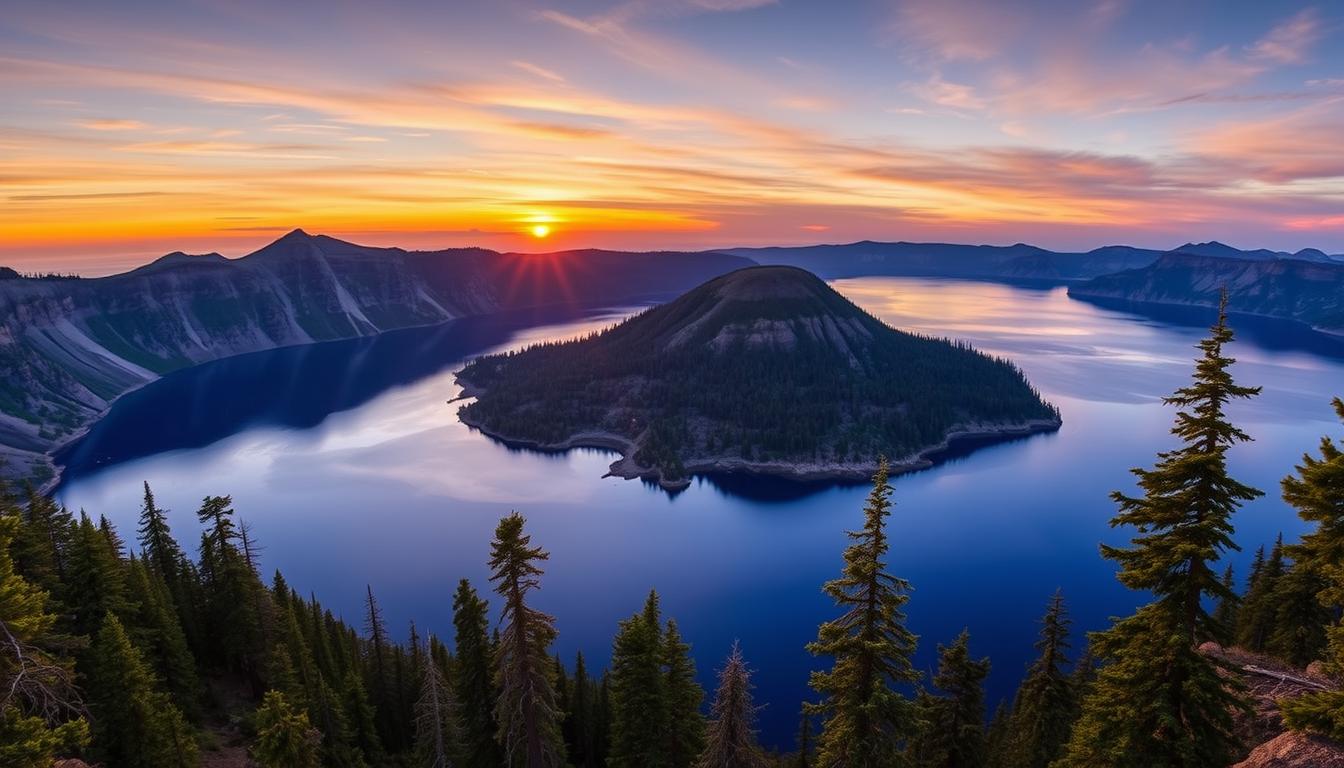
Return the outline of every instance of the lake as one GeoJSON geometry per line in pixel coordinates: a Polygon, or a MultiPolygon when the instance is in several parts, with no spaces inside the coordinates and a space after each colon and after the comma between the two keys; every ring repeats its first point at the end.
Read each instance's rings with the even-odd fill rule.
{"type": "MultiPolygon", "coordinates": [[[[569,665],[580,650],[594,669],[606,664],[618,621],[639,610],[649,588],[656,588],[693,649],[705,688],[735,639],[754,671],[763,742],[791,746],[813,659],[804,649],[820,622],[836,615],[820,584],[839,575],[846,530],[859,526],[866,486],[804,486],[739,478],[699,479],[675,496],[639,482],[602,477],[613,455],[586,449],[558,455],[511,450],[456,422],[452,372],[465,357],[598,330],[634,310],[630,307],[575,313],[542,310],[237,357],[176,373],[123,398],[85,439],[61,454],[67,470],[58,494],[67,506],[107,516],[131,539],[147,479],[185,547],[192,551],[200,529],[193,513],[205,495],[229,494],[261,544],[264,569],[282,569],[288,582],[360,626],[365,584],[372,586],[392,630],[404,639],[410,621],[451,641],[451,595],[462,576],[486,591],[488,545],[498,518],[514,509],[525,514],[533,541],[552,553],[535,604],[558,617],[558,651],[569,665]]],[[[1146,316],[1071,300],[1063,290],[903,277],[836,280],[837,290],[899,329],[958,339],[1015,361],[1064,417],[1059,432],[977,449],[925,471],[896,478],[888,570],[913,582],[908,621],[920,638],[918,666],[933,671],[937,648],[968,626],[973,653],[992,657],[988,706],[1010,696],[1032,656],[1038,618],[1053,591],[1062,588],[1078,629],[1098,629],[1142,600],[1119,585],[1096,545],[1127,538],[1109,527],[1111,489],[1133,489],[1131,466],[1151,466],[1157,452],[1175,445],[1168,432],[1174,412],[1159,399],[1188,380],[1196,344],[1213,312],[1192,310],[1146,316]]],[[[1236,515],[1239,580],[1256,547],[1305,528],[1278,496],[1278,482],[1323,434],[1341,434],[1328,399],[1344,392],[1344,345],[1285,324],[1236,317],[1235,374],[1241,383],[1265,387],[1262,396],[1233,408],[1235,418],[1256,440],[1230,454],[1233,473],[1268,493],[1236,515]]]]}

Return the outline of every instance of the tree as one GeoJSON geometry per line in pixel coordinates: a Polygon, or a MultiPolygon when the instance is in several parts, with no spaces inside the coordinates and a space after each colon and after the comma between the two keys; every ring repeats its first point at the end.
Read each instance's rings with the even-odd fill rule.
{"type": "Polygon", "coordinates": [[[1041,621],[1040,637],[1034,646],[1039,653],[1019,688],[1014,707],[1006,729],[1005,764],[1014,768],[1046,768],[1057,758],[1068,739],[1072,724],[1077,714],[1076,691],[1068,670],[1069,661],[1067,654],[1071,621],[1066,612],[1062,592],[1056,591],[1041,621]]]}
{"type": "Polygon", "coordinates": [[[719,676],[719,683],[711,709],[711,718],[707,731],[704,750],[695,764],[697,768],[765,768],[765,758],[757,741],[754,727],[757,708],[753,703],[750,674],[736,642],[719,676]]]}
{"type": "Polygon", "coordinates": [[[794,764],[795,768],[809,768],[812,764],[813,749],[812,730],[812,717],[804,711],[800,717],[800,722],[797,740],[798,751],[794,764]]]}
{"type": "Polygon", "coordinates": [[[70,615],[70,629],[74,634],[91,635],[97,632],[106,614],[110,611],[120,618],[128,616],[132,607],[127,595],[126,573],[106,537],[100,532],[87,515],[82,515],[74,531],[71,541],[65,575],[62,581],[62,600],[70,615]]]}
{"type": "Polygon", "coordinates": [[[1119,509],[1112,526],[1131,526],[1138,530],[1129,547],[1102,546],[1102,555],[1120,564],[1119,580],[1130,588],[1151,593],[1155,600],[1092,638],[1094,651],[1106,660],[1071,738],[1064,764],[1076,766],[1188,766],[1227,765],[1239,745],[1232,731],[1233,713],[1247,707],[1238,686],[1219,675],[1219,663],[1198,652],[1199,643],[1220,638],[1219,626],[1205,609],[1204,599],[1221,600],[1229,595],[1213,566],[1226,550],[1235,549],[1231,516],[1238,506],[1263,494],[1229,476],[1225,459],[1229,447],[1251,438],[1227,419],[1224,410],[1229,401],[1253,397],[1260,390],[1235,384],[1228,368],[1235,362],[1223,352],[1234,335],[1226,323],[1226,294],[1216,323],[1200,346],[1192,382],[1165,400],[1178,409],[1172,433],[1181,441],[1181,447],[1161,454],[1153,470],[1134,469],[1143,496],[1112,493],[1119,509]]]}
{"type": "MultiPolygon", "coordinates": [[[[1289,476],[1282,481],[1283,498],[1295,508],[1304,520],[1315,524],[1315,529],[1303,536],[1298,549],[1300,562],[1309,564],[1325,576],[1325,587],[1320,593],[1321,602],[1337,612],[1344,604],[1344,468],[1344,447],[1328,437],[1321,439],[1319,458],[1305,454],[1295,476],[1289,476]]],[[[1344,690],[1309,694],[1286,702],[1282,706],[1287,724],[1295,729],[1316,731],[1336,740],[1344,739],[1344,690]]],[[[1328,669],[1337,676],[1344,675],[1344,624],[1336,624],[1329,629],[1326,659],[1328,669]]],[[[1336,397],[1332,403],[1339,418],[1344,422],[1344,401],[1336,397]]]]}
{"type": "Polygon", "coordinates": [[[130,588],[140,599],[132,616],[137,630],[133,632],[142,651],[152,665],[157,676],[184,714],[190,719],[196,715],[200,689],[195,660],[189,648],[167,587],[158,572],[149,570],[144,561],[133,558],[129,562],[130,588]]]}
{"type": "Polygon", "coordinates": [[[669,764],[662,737],[668,717],[667,681],[662,671],[663,663],[660,608],[657,593],[651,590],[642,611],[621,622],[618,632],[613,642],[611,669],[611,746],[609,760],[610,768],[659,768],[669,764]]]}
{"type": "Polygon", "coordinates": [[[415,705],[415,734],[416,750],[421,759],[421,765],[431,768],[452,768],[458,740],[454,696],[439,666],[431,660],[423,665],[420,697],[415,705]]]}
{"type": "Polygon", "coordinates": [[[979,768],[985,764],[987,756],[983,683],[991,668],[988,658],[973,660],[968,652],[969,633],[965,629],[951,646],[939,646],[939,665],[933,683],[942,694],[925,697],[925,732],[919,741],[918,764],[932,768],[979,768]]]}
{"type": "Polygon", "coordinates": [[[110,611],[105,617],[91,650],[88,667],[90,702],[94,717],[94,744],[105,761],[120,768],[190,768],[198,763],[195,739],[180,712],[167,695],[158,689],[153,676],[138,650],[134,648],[120,621],[110,611]]]}
{"type": "Polygon", "coordinates": [[[463,751],[462,762],[464,768],[497,768],[503,761],[495,738],[496,728],[494,714],[496,695],[492,678],[490,644],[488,633],[487,604],[478,595],[467,579],[461,579],[453,600],[457,671],[455,687],[460,709],[459,719],[463,751]]]}
{"type": "Polygon", "coordinates": [[[55,621],[55,616],[46,610],[48,594],[17,574],[9,550],[21,526],[17,516],[0,508],[0,764],[17,768],[48,768],[58,753],[80,749],[88,741],[88,724],[82,717],[82,705],[68,667],[38,646],[45,640],[55,621]]]}
{"type": "Polygon", "coordinates": [[[1327,641],[1326,629],[1334,617],[1333,612],[1319,601],[1318,595],[1328,587],[1328,582],[1311,560],[1293,562],[1278,581],[1272,594],[1273,618],[1265,651],[1298,667],[1304,667],[1317,658],[1327,641]]]}
{"type": "Polygon", "coordinates": [[[1286,571],[1282,536],[1280,533],[1268,559],[1261,558],[1253,568],[1249,586],[1239,612],[1236,637],[1238,645],[1256,652],[1264,651],[1273,632],[1277,607],[1273,599],[1279,587],[1279,582],[1286,571]]]}
{"type": "Polygon", "coordinates": [[[672,768],[689,768],[701,754],[705,745],[705,721],[700,709],[705,693],[696,680],[695,668],[690,653],[690,646],[682,641],[675,619],[668,619],[663,637],[662,652],[665,684],[663,689],[666,702],[666,722],[663,728],[666,738],[664,749],[668,765],[672,768]]]}
{"type": "Polygon", "coordinates": [[[255,714],[257,740],[251,750],[252,757],[264,768],[318,768],[321,737],[320,732],[311,725],[307,713],[294,709],[281,692],[273,690],[264,695],[262,704],[255,714]]]}
{"type": "Polygon", "coordinates": [[[918,732],[919,720],[914,702],[895,689],[897,685],[917,683],[920,677],[911,662],[917,639],[905,626],[902,608],[908,600],[909,583],[886,573],[883,557],[889,550],[884,525],[891,508],[887,460],[881,457],[865,509],[865,521],[862,530],[848,533],[852,543],[844,553],[845,565],[840,578],[827,583],[823,588],[845,612],[837,619],[820,626],[817,640],[807,646],[812,654],[834,658],[831,670],[813,672],[809,683],[822,697],[822,701],[807,706],[807,712],[824,717],[819,743],[818,765],[825,767],[859,765],[907,766],[908,762],[900,746],[918,732]]]}
{"type": "Polygon", "coordinates": [[[540,587],[541,563],[550,557],[544,550],[530,545],[530,536],[524,533],[524,518],[515,512],[500,520],[492,545],[489,565],[496,591],[503,599],[500,621],[503,626],[494,666],[494,677],[498,698],[495,711],[500,741],[508,764],[534,768],[548,768],[564,764],[563,743],[559,726],[561,714],[556,707],[553,674],[548,648],[556,636],[553,618],[527,605],[527,595],[540,587]]]}

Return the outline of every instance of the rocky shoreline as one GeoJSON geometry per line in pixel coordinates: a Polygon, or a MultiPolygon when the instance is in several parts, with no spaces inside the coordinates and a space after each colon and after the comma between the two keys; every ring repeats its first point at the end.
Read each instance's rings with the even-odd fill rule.
{"type": "MultiPolygon", "coordinates": [[[[867,482],[877,469],[876,460],[854,463],[784,461],[750,461],[734,456],[691,458],[684,460],[686,477],[670,479],[664,477],[658,468],[642,466],[634,458],[640,446],[637,440],[606,431],[586,431],[574,434],[562,441],[546,443],[503,434],[459,413],[462,423],[510,447],[558,454],[578,447],[616,451],[621,457],[610,464],[606,477],[648,480],[669,491],[679,491],[688,487],[696,475],[742,474],[804,482],[867,482]]],[[[962,425],[946,434],[943,440],[904,457],[890,459],[889,464],[892,475],[926,469],[938,463],[937,456],[963,440],[1008,439],[1055,431],[1063,425],[1060,419],[1035,419],[1019,423],[1007,424],[962,425]]],[[[483,390],[459,378],[462,392],[448,403],[477,397],[483,390]]]]}

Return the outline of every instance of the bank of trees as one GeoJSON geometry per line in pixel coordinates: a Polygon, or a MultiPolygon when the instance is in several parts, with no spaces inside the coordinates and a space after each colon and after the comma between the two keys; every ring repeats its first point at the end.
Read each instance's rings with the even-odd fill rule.
{"type": "MultiPolygon", "coordinates": [[[[725,648],[714,692],[701,689],[689,646],[655,593],[615,629],[610,669],[594,672],[580,655],[568,663],[554,656],[555,621],[533,605],[549,556],[517,513],[500,520],[489,554],[491,597],[463,579],[452,593],[452,637],[389,630],[371,588],[358,626],[346,622],[275,574],[263,581],[257,562],[257,544],[227,497],[206,497],[199,510],[202,533],[191,554],[178,542],[147,485],[137,530],[129,540],[105,519],[76,515],[37,493],[0,494],[0,766],[47,768],[55,756],[79,755],[110,767],[190,768],[234,728],[259,766],[542,768],[763,768],[770,765],[1036,768],[1229,765],[1244,750],[1232,728],[1246,695],[1200,645],[1233,642],[1301,664],[1322,658],[1332,675],[1344,673],[1344,446],[1326,437],[1282,484],[1283,497],[1315,528],[1300,540],[1260,550],[1242,588],[1220,560],[1235,547],[1231,517],[1238,506],[1260,494],[1229,475],[1225,454],[1247,436],[1226,418],[1225,405],[1256,393],[1231,378],[1230,332],[1222,320],[1202,346],[1192,382],[1174,394],[1176,447],[1138,471],[1138,494],[1117,493],[1114,523],[1133,534],[1128,546],[1102,547],[1125,584],[1152,599],[1102,632],[1075,636],[1063,593],[1045,599],[1036,652],[1014,697],[988,716],[983,684],[991,665],[966,632],[939,645],[937,672],[927,677],[911,663],[919,641],[905,623],[910,587],[888,563],[892,493],[883,461],[835,578],[822,587],[837,606],[808,647],[818,660],[793,753],[770,753],[757,742],[749,652],[725,648]],[[489,601],[497,601],[499,621],[491,626],[489,601]]],[[[1344,740],[1344,693],[1329,690],[1284,705],[1290,725],[1344,740]]]]}

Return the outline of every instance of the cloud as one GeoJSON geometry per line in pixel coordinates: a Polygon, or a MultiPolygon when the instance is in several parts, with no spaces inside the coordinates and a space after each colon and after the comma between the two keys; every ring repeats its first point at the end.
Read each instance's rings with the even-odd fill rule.
{"type": "Polygon", "coordinates": [[[128,119],[99,118],[91,119],[76,120],[76,124],[87,129],[99,131],[124,131],[141,130],[149,127],[144,123],[137,120],[128,119]]]}
{"type": "Polygon", "coordinates": [[[566,82],[565,78],[559,74],[551,70],[529,62],[521,60],[515,60],[510,62],[512,66],[549,81],[558,83],[562,83],[566,82]]]}
{"type": "Polygon", "coordinates": [[[1321,23],[1318,12],[1313,8],[1306,8],[1275,27],[1267,34],[1248,48],[1250,58],[1282,65],[1301,63],[1322,35],[1321,23]]]}

